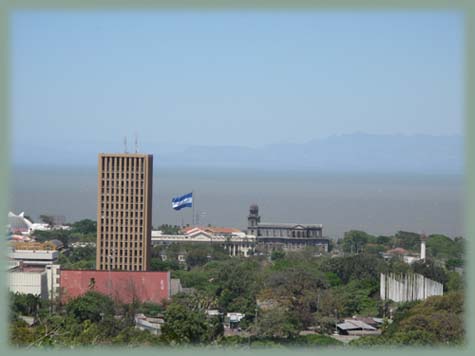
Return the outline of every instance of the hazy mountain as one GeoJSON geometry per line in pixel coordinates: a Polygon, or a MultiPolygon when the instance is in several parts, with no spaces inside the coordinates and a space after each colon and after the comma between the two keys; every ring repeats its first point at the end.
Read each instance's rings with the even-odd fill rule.
{"type": "Polygon", "coordinates": [[[269,169],[296,169],[331,171],[372,172],[442,173],[463,174],[464,157],[462,136],[393,135],[352,134],[350,135],[333,136],[322,139],[316,139],[304,144],[276,144],[255,148],[232,146],[222,147],[192,146],[181,152],[159,155],[158,164],[164,166],[191,166],[228,167],[257,167],[269,169]]]}
{"type": "MultiPolygon", "coordinates": [[[[254,148],[239,146],[190,146],[182,143],[170,144],[148,142],[140,147],[142,151],[154,154],[155,167],[232,168],[255,168],[277,170],[307,170],[340,172],[423,173],[436,173],[459,174],[463,173],[464,159],[463,136],[395,135],[374,135],[357,133],[317,139],[301,144],[273,144],[254,148]]],[[[27,165],[46,166],[50,165],[97,166],[97,152],[121,152],[123,148],[120,143],[100,145],[90,143],[78,145],[63,145],[59,149],[56,143],[44,143],[25,153],[22,148],[13,151],[13,164],[21,166],[27,165]]]]}

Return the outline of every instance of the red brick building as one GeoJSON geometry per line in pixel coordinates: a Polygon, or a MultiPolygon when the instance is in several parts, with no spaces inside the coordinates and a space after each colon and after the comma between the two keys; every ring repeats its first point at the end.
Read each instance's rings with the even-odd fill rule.
{"type": "Polygon", "coordinates": [[[160,303],[165,299],[170,298],[170,272],[112,271],[80,270],[61,270],[60,276],[61,301],[66,302],[70,299],[80,296],[89,291],[96,291],[109,296],[114,300],[124,303],[130,303],[134,300],[138,300],[141,302],[149,302],[160,303]]]}

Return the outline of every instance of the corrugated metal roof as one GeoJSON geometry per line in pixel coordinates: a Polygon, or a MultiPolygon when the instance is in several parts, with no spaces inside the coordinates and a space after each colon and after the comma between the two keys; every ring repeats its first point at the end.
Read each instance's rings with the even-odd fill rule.
{"type": "Polygon", "coordinates": [[[377,329],[370,325],[358,320],[345,320],[343,323],[337,324],[337,327],[343,330],[354,330],[358,329],[369,330],[377,330],[377,329]]]}
{"type": "Polygon", "coordinates": [[[350,323],[346,322],[342,323],[337,324],[337,326],[339,329],[346,330],[350,330],[358,328],[354,325],[350,323]]]}
{"type": "Polygon", "coordinates": [[[367,330],[377,330],[374,327],[360,320],[350,320],[352,321],[348,321],[353,324],[359,328],[367,330]]]}

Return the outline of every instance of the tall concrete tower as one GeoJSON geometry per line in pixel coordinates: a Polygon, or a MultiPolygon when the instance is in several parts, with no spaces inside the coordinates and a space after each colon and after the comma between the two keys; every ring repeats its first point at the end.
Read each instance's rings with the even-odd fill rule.
{"type": "Polygon", "coordinates": [[[98,181],[97,244],[96,270],[145,271],[149,270],[151,243],[152,191],[153,155],[133,153],[111,154],[100,153],[98,157],[98,181]]]}
{"type": "Polygon", "coordinates": [[[421,244],[420,259],[425,261],[426,257],[426,246],[427,236],[425,234],[421,234],[421,244]]]}
{"type": "Polygon", "coordinates": [[[248,218],[248,232],[249,234],[257,236],[258,232],[258,225],[260,221],[259,210],[258,205],[254,204],[250,206],[250,212],[248,218]]]}

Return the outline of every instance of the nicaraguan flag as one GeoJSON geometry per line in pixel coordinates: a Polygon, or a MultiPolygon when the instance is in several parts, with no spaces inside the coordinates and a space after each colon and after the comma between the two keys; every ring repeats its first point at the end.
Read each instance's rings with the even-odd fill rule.
{"type": "Polygon", "coordinates": [[[192,207],[192,193],[189,193],[180,197],[174,198],[172,200],[172,208],[176,210],[179,210],[186,207],[192,207]]]}

